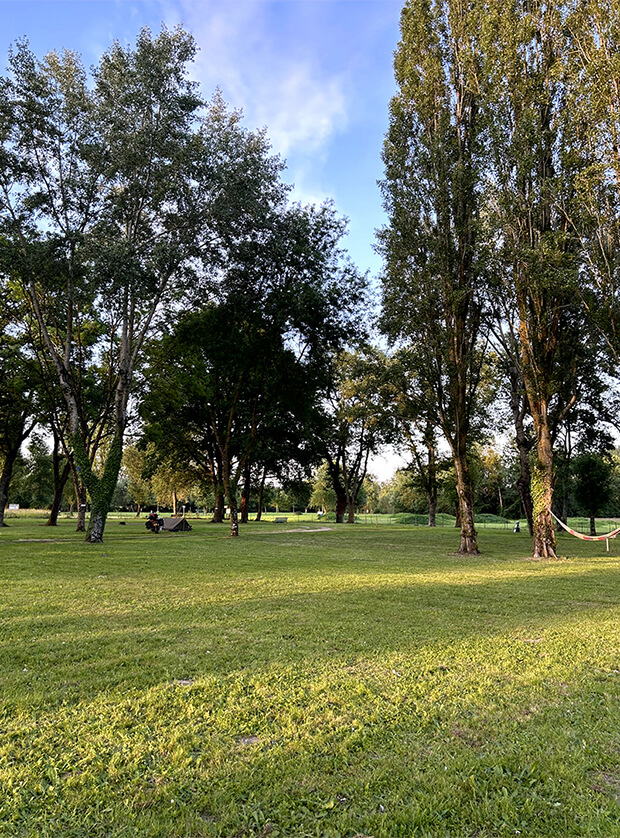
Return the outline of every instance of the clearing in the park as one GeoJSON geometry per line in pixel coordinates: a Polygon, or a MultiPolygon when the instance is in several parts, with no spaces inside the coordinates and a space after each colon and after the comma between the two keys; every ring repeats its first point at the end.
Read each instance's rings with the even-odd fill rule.
{"type": "Polygon", "coordinates": [[[480,557],[457,557],[458,531],[405,526],[246,525],[240,539],[229,539],[227,526],[192,520],[192,532],[148,534],[143,524],[109,525],[104,545],[86,545],[67,520],[53,531],[36,521],[14,520],[0,537],[1,616],[0,836],[15,838],[184,838],[260,836],[382,837],[620,836],[620,544],[589,544],[560,535],[561,560],[531,561],[528,533],[482,530],[480,557]]]}

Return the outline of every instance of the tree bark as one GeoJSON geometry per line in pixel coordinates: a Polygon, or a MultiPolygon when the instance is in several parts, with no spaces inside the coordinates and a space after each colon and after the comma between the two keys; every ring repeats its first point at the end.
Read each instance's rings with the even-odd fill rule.
{"type": "Polygon", "coordinates": [[[435,492],[435,495],[427,494],[428,501],[429,505],[428,522],[428,527],[436,527],[437,496],[435,492]]]}
{"type": "Polygon", "coordinates": [[[0,527],[4,527],[9,526],[4,522],[6,505],[8,500],[8,490],[13,470],[14,464],[19,452],[19,447],[14,447],[9,450],[5,456],[2,472],[0,475],[0,527]]]}
{"type": "Polygon", "coordinates": [[[514,365],[510,372],[511,394],[511,402],[515,432],[515,440],[519,458],[520,470],[516,485],[520,500],[523,514],[527,522],[529,533],[532,538],[534,531],[531,486],[530,453],[534,442],[528,435],[525,428],[525,417],[527,413],[527,398],[523,393],[523,377],[514,365]]]}
{"type": "Polygon", "coordinates": [[[460,539],[459,554],[479,554],[477,543],[477,533],[475,527],[473,491],[466,455],[462,453],[454,458],[457,480],[457,489],[460,524],[460,539]]]}
{"type": "Polygon", "coordinates": [[[87,492],[85,487],[78,478],[74,478],[74,489],[76,496],[77,517],[76,526],[76,532],[86,532],[86,519],[87,497],[87,492]]]}
{"type": "Polygon", "coordinates": [[[46,526],[56,526],[62,500],[64,489],[71,471],[71,463],[67,460],[61,472],[59,471],[57,463],[55,463],[54,471],[55,483],[55,492],[46,526]]]}
{"type": "Polygon", "coordinates": [[[537,434],[537,451],[538,461],[532,475],[532,492],[534,521],[533,558],[556,558],[556,538],[554,525],[551,513],[554,486],[553,467],[553,452],[551,438],[547,421],[546,405],[540,401],[532,412],[537,434]]]}
{"type": "Polygon", "coordinates": [[[520,474],[516,484],[522,508],[523,514],[527,522],[528,529],[531,537],[534,535],[533,510],[531,490],[531,478],[529,456],[523,449],[519,448],[520,474]]]}
{"type": "Polygon", "coordinates": [[[263,471],[259,490],[258,503],[258,509],[256,517],[256,521],[260,521],[262,517],[263,501],[267,470],[264,467],[263,471]]]}
{"type": "Polygon", "coordinates": [[[89,469],[84,475],[91,499],[91,510],[86,535],[86,541],[90,543],[102,543],[104,530],[117,482],[122,460],[123,440],[123,428],[118,428],[107,455],[102,476],[98,478],[93,474],[88,456],[80,441],[76,446],[74,437],[74,452],[77,462],[88,463],[89,469]]]}
{"type": "Polygon", "coordinates": [[[244,481],[241,496],[241,513],[240,517],[241,523],[248,523],[249,517],[249,503],[250,495],[251,473],[249,462],[244,468],[244,481]]]}
{"type": "Polygon", "coordinates": [[[221,487],[217,486],[215,494],[215,504],[211,521],[213,523],[221,523],[224,521],[225,497],[221,487]]]}
{"type": "Polygon", "coordinates": [[[588,533],[592,536],[596,536],[597,535],[596,528],[596,520],[594,515],[590,515],[590,533],[588,533]]]}
{"type": "Polygon", "coordinates": [[[336,494],[336,523],[344,523],[346,509],[347,507],[345,494],[341,491],[342,492],[336,494]]]}
{"type": "Polygon", "coordinates": [[[346,508],[348,508],[347,523],[351,524],[355,524],[355,502],[353,498],[350,498],[346,508]]]}
{"type": "Polygon", "coordinates": [[[5,458],[2,471],[0,475],[0,527],[8,526],[5,522],[5,511],[8,500],[8,491],[13,471],[14,464],[19,454],[22,444],[32,431],[36,423],[34,421],[27,423],[27,413],[23,411],[16,416],[16,420],[10,433],[5,438],[5,443],[7,446],[5,450],[5,458]]]}
{"type": "Polygon", "coordinates": [[[436,455],[434,437],[434,428],[431,423],[428,423],[426,435],[426,443],[428,462],[426,478],[426,489],[427,499],[429,506],[428,527],[436,527],[436,514],[438,498],[437,473],[436,455]]]}
{"type": "Polygon", "coordinates": [[[235,493],[231,492],[229,497],[230,515],[230,522],[231,526],[230,533],[231,537],[239,537],[239,526],[237,506],[237,499],[235,493]]]}

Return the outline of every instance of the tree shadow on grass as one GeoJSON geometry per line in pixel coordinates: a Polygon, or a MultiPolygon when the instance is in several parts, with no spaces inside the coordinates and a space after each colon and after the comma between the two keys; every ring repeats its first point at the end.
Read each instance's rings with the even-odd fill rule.
{"type": "Polygon", "coordinates": [[[161,590],[150,597],[146,589],[139,605],[114,608],[114,587],[107,590],[108,613],[97,613],[97,599],[92,600],[92,614],[66,613],[55,605],[33,617],[18,608],[4,612],[0,664],[8,706],[27,708],[93,699],[100,691],[142,690],[178,679],[227,678],[233,672],[260,672],[274,666],[317,668],[339,666],[342,661],[415,658],[422,653],[440,658],[460,646],[486,644],[490,649],[498,637],[513,637],[520,655],[526,649],[529,659],[543,649],[535,640],[546,632],[570,634],[578,642],[580,619],[607,624],[620,602],[620,568],[612,561],[578,572],[570,566],[556,566],[553,574],[514,571],[500,579],[482,575],[440,583],[432,574],[408,574],[406,584],[398,573],[382,575],[374,579],[333,577],[325,582],[327,590],[270,593],[252,590],[252,580],[231,587],[221,602],[182,601],[177,587],[169,601],[161,590]]]}

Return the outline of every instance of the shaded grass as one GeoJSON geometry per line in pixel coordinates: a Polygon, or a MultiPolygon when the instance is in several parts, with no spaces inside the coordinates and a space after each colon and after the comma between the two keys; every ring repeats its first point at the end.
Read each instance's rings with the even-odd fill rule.
{"type": "Polygon", "coordinates": [[[0,716],[0,836],[395,836],[620,835],[620,710],[618,706],[620,559],[595,545],[563,539],[568,561],[528,562],[529,538],[502,532],[485,533],[479,558],[455,557],[456,533],[396,527],[339,527],[329,532],[293,532],[268,524],[244,527],[240,540],[228,539],[227,528],[199,522],[191,534],[149,536],[141,526],[109,526],[104,546],[79,542],[70,522],[54,530],[19,521],[1,536],[0,678],[3,701],[0,716]],[[53,542],[20,541],[38,537],[58,539],[53,542]]]}

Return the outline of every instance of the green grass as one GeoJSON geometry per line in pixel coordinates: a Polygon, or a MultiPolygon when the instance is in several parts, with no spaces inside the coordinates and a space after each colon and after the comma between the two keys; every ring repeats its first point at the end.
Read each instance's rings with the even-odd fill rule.
{"type": "Polygon", "coordinates": [[[480,534],[481,557],[454,556],[459,537],[453,530],[403,526],[333,526],[332,531],[288,532],[288,527],[269,523],[244,526],[241,539],[229,539],[227,526],[196,522],[192,533],[149,535],[142,524],[109,522],[104,545],[86,545],[67,520],[53,530],[29,519],[14,519],[0,535],[1,608],[0,613],[0,836],[15,838],[263,836],[407,836],[605,836],[620,836],[620,544],[589,544],[561,536],[562,561],[532,562],[528,535],[490,529],[480,534]]]}

